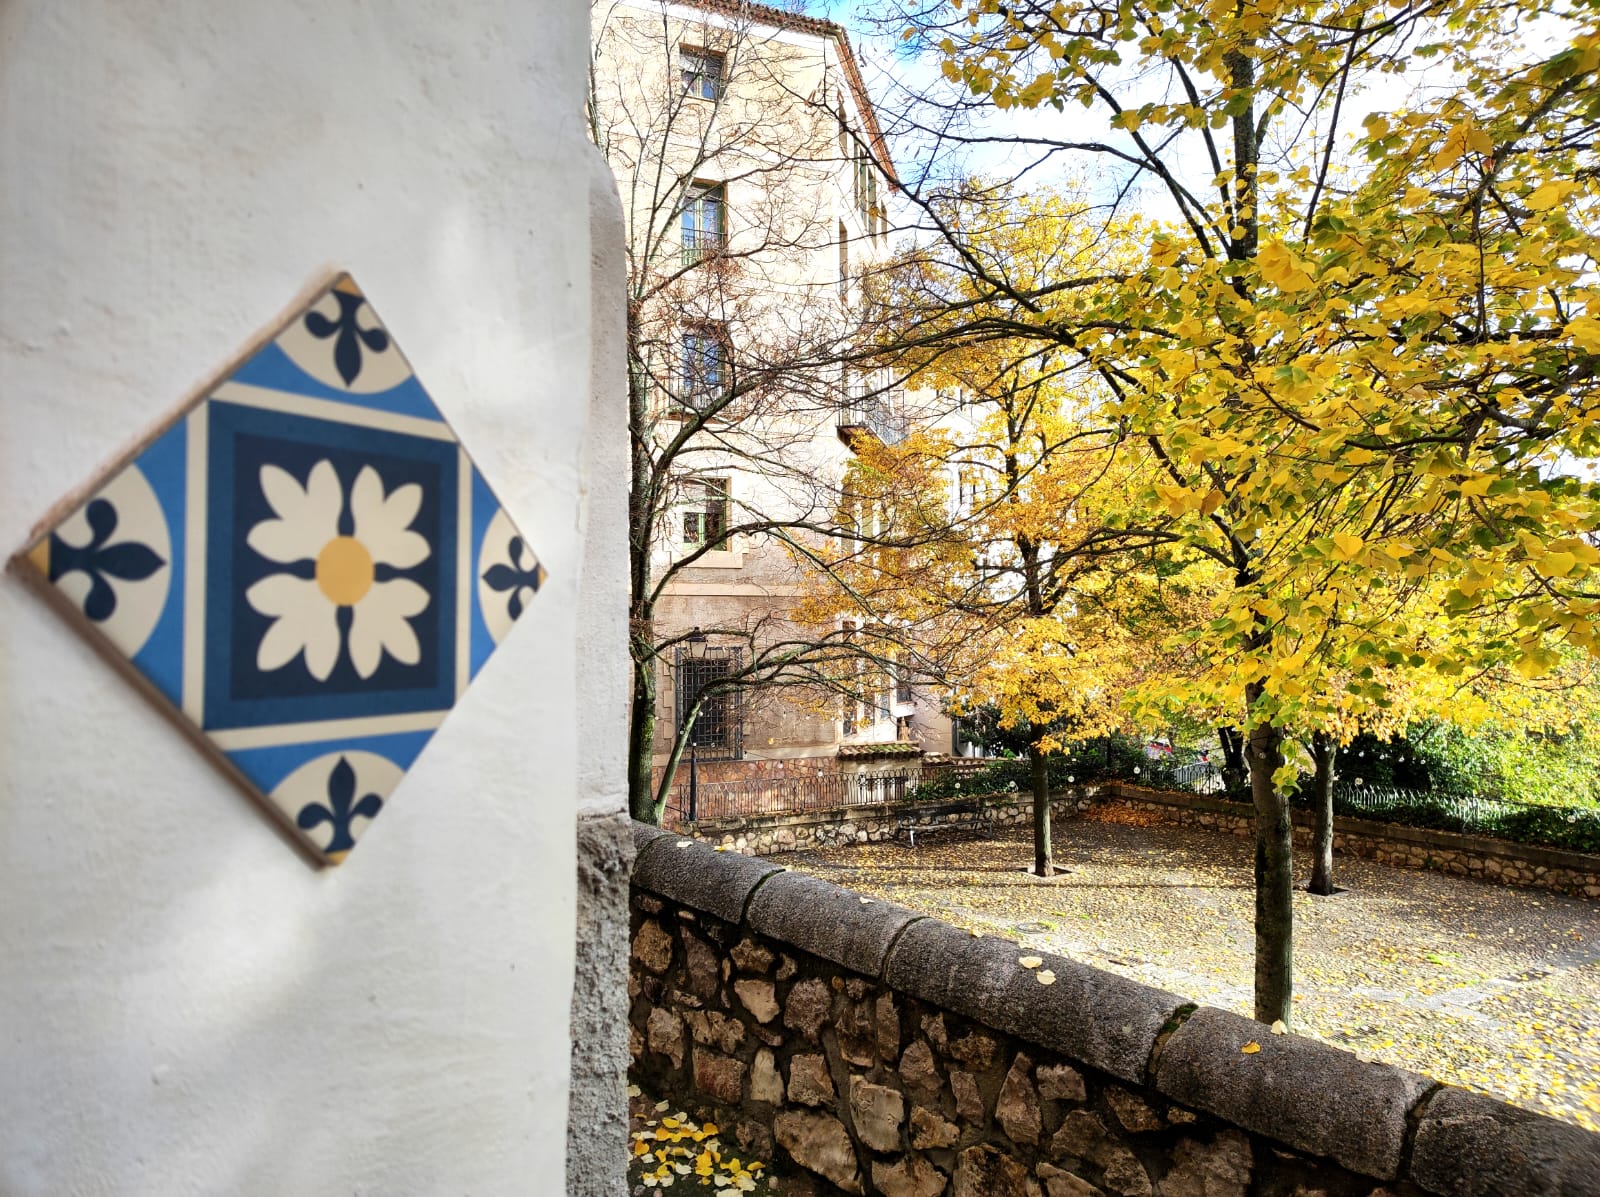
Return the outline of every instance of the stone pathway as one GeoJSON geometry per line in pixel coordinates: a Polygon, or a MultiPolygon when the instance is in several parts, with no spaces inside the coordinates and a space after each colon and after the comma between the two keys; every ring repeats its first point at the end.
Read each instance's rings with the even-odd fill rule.
{"type": "MultiPolygon", "coordinates": [[[[1296,893],[1296,1030],[1370,1058],[1406,1067],[1600,1130],[1600,903],[1339,857],[1334,878],[1346,891],[1327,899],[1296,893]]],[[[899,843],[834,848],[775,857],[774,862],[929,912],[957,925],[1060,953],[1239,1014],[1250,1013],[1253,944],[1252,847],[1242,838],[1127,818],[1112,807],[1094,822],[1082,818],[1056,825],[1056,859],[1073,872],[1047,885],[1017,871],[1031,856],[1031,832],[1020,828],[985,838],[964,832],[921,836],[915,848],[899,843]]]]}

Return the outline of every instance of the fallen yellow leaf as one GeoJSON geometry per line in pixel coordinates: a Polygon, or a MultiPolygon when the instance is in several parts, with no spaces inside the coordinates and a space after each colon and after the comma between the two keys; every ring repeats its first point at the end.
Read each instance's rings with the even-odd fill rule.
{"type": "Polygon", "coordinates": [[[1253,1041],[1241,1047],[1241,1053],[1249,1055],[1259,1053],[1262,1049],[1258,1042],[1253,1041]]]}
{"type": "Polygon", "coordinates": [[[1041,970],[1035,974],[1037,981],[1042,985],[1046,985],[1053,984],[1056,979],[1055,974],[1050,970],[1041,970]]]}
{"type": "Polygon", "coordinates": [[[1019,957],[1018,962],[1021,967],[1028,969],[1038,969],[1043,963],[1042,958],[1032,955],[1028,956],[1019,957]]]}

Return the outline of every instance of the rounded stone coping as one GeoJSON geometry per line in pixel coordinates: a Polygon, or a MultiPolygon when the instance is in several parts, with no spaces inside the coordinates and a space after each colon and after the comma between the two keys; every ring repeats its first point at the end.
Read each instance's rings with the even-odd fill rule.
{"type": "Polygon", "coordinates": [[[891,943],[905,926],[926,917],[893,903],[865,897],[819,879],[787,871],[770,879],[757,890],[749,905],[746,920],[750,929],[872,978],[880,978],[891,943]]]}
{"type": "Polygon", "coordinates": [[[1425,1190],[1442,1195],[1539,1194],[1551,1197],[1591,1197],[1600,1191],[1600,1135],[1457,1087],[1438,1089],[1425,1106],[1418,1123],[1408,1177],[1425,1190]]]}
{"type": "Polygon", "coordinates": [[[1155,1087],[1166,1096],[1312,1154],[1329,1157],[1352,1170],[1383,1180],[1394,1180],[1399,1170],[1410,1111],[1434,1083],[1424,1076],[1387,1065],[1364,1062],[1346,1051],[1292,1034],[1275,1035],[1263,1024],[1217,1008],[1202,1008],[1194,1012],[1163,1046],[1154,1078],[1155,1087]],[[1260,1050],[1248,1053],[1242,1050],[1254,1042],[1260,1050]]]}
{"type": "Polygon", "coordinates": [[[644,852],[646,848],[659,840],[670,838],[680,838],[659,827],[650,825],[636,820],[631,820],[631,828],[636,857],[644,852]]]}
{"type": "Polygon", "coordinates": [[[891,987],[1085,1063],[1132,1084],[1144,1084],[1150,1054],[1165,1025],[1186,1002],[1183,998],[1059,956],[1028,952],[1011,942],[993,937],[976,937],[933,918],[911,922],[891,951],[883,977],[891,987]],[[1019,957],[1036,954],[1043,961],[1037,970],[1021,967],[1019,957]],[[1055,977],[1048,985],[1039,980],[1046,971],[1055,977]]]}
{"type": "Polygon", "coordinates": [[[640,845],[631,877],[634,885],[733,924],[742,922],[749,897],[765,878],[784,871],[777,865],[733,852],[722,852],[688,838],[651,828],[642,834],[635,823],[635,842],[640,845]]]}

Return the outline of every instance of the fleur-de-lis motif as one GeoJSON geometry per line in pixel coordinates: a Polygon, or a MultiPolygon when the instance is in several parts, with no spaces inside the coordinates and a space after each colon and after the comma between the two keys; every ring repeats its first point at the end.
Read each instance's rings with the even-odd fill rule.
{"type": "Polygon", "coordinates": [[[92,535],[86,546],[72,546],[53,531],[49,539],[49,578],[52,584],[70,572],[81,571],[89,576],[91,584],[84,606],[85,615],[94,622],[103,622],[114,614],[117,604],[116,592],[106,580],[107,576],[127,581],[138,581],[150,576],[167,562],[146,544],[131,541],[112,545],[107,544],[119,524],[115,505],[103,498],[96,498],[89,503],[85,513],[92,535]]]}
{"type": "Polygon", "coordinates": [[[334,363],[346,385],[352,384],[362,369],[362,345],[375,354],[389,348],[390,338],[382,328],[364,329],[357,324],[357,314],[366,301],[362,296],[341,291],[333,291],[340,309],[337,319],[331,319],[314,310],[307,313],[303,321],[308,331],[319,340],[337,336],[334,345],[334,363]]]}
{"type": "Polygon", "coordinates": [[[327,785],[328,805],[310,803],[300,809],[296,822],[301,829],[309,831],[325,822],[331,824],[334,835],[325,850],[329,856],[342,855],[356,846],[350,827],[356,817],[374,818],[382,808],[384,800],[374,793],[365,794],[359,801],[353,801],[356,787],[355,771],[342,755],[329,776],[327,785]]]}
{"type": "Polygon", "coordinates": [[[508,548],[512,564],[508,565],[501,563],[494,564],[484,573],[483,580],[490,588],[498,592],[512,592],[508,605],[510,615],[513,620],[519,618],[524,608],[521,592],[526,589],[536,593],[543,579],[543,569],[529,552],[527,563],[524,562],[525,546],[520,536],[512,536],[508,548]]]}

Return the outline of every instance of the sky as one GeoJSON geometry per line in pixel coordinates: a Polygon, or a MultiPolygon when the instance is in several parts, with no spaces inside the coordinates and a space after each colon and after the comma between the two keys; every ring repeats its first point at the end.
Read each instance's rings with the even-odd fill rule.
{"type": "MultiPolygon", "coordinates": [[[[892,77],[902,79],[915,86],[938,78],[938,63],[930,58],[909,59],[895,42],[881,39],[861,15],[888,7],[855,0],[808,0],[805,11],[840,22],[849,32],[868,87],[886,118],[894,109],[892,77]]],[[[989,107],[983,115],[982,130],[1003,137],[1046,137],[1130,143],[1124,134],[1108,129],[1102,109],[1087,110],[1070,103],[1063,112],[1050,107],[1002,111],[989,107]]],[[[1436,58],[1432,66],[1405,74],[1368,80],[1363,90],[1346,98],[1340,124],[1351,141],[1368,114],[1401,108],[1414,90],[1449,82],[1448,71],[1436,58]]],[[[1037,158],[1033,150],[984,145],[942,152],[936,166],[940,174],[976,174],[1008,177],[1029,166],[1037,158]]],[[[1020,189],[1077,183],[1087,188],[1091,196],[1110,199],[1119,180],[1109,173],[1095,175],[1097,158],[1088,155],[1059,155],[1045,166],[1031,168],[1020,189]]],[[[1190,138],[1188,154],[1176,158],[1179,173],[1200,189],[1210,189],[1212,171],[1197,139],[1190,138]]],[[[1176,219],[1177,213],[1163,188],[1152,185],[1143,187],[1135,198],[1136,205],[1152,219],[1176,219]]],[[[1528,22],[1522,31],[1528,49],[1549,52],[1558,39],[1555,21],[1528,22]]],[[[897,145],[897,166],[909,177],[912,165],[897,145]]]]}

